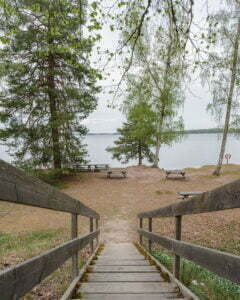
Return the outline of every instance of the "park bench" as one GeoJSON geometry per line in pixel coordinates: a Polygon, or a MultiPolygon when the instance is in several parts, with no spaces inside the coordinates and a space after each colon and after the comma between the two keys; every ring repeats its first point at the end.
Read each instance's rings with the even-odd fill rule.
{"type": "Polygon", "coordinates": [[[81,172],[85,172],[84,171],[88,172],[93,170],[94,169],[91,169],[95,167],[91,165],[82,165],[74,164],[73,166],[74,170],[81,172]]]}
{"type": "Polygon", "coordinates": [[[191,192],[178,192],[178,193],[181,197],[182,200],[185,200],[192,196],[202,195],[201,194],[205,192],[203,191],[191,191],[193,192],[189,191],[191,192]]]}
{"type": "Polygon", "coordinates": [[[175,175],[179,176],[177,175],[183,176],[181,177],[185,179],[185,171],[183,170],[167,170],[165,171],[166,173],[166,179],[168,179],[170,175],[175,175]]]}
{"type": "Polygon", "coordinates": [[[92,164],[82,165],[78,165],[76,162],[73,167],[76,171],[80,172],[84,172],[84,171],[88,172],[92,171],[93,172],[98,172],[104,170],[104,171],[109,169],[109,165],[107,164],[92,164]]]}
{"type": "Polygon", "coordinates": [[[109,165],[107,164],[95,164],[94,167],[94,171],[98,172],[101,171],[105,171],[109,169],[109,165]]]}
{"type": "Polygon", "coordinates": [[[112,174],[114,176],[123,176],[123,178],[126,178],[127,176],[127,171],[124,169],[111,169],[107,171],[107,178],[111,178],[112,174]]]}

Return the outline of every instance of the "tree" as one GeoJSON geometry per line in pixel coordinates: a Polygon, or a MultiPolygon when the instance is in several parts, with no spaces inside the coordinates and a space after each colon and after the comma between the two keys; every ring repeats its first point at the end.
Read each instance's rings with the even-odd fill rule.
{"type": "Polygon", "coordinates": [[[11,13],[8,18],[1,21],[1,29],[4,34],[0,39],[4,44],[0,51],[1,67],[0,76],[4,83],[0,96],[0,120],[4,126],[0,127],[0,139],[7,141],[10,151],[17,163],[25,163],[34,167],[45,166],[52,166],[57,169],[71,166],[72,162],[84,160],[86,151],[81,139],[88,131],[80,122],[93,111],[97,104],[96,93],[100,90],[96,85],[96,80],[101,78],[100,74],[90,66],[89,59],[94,41],[98,38],[82,32],[86,21],[86,5],[84,0],[38,0],[34,1],[22,0],[9,0],[8,5],[11,9],[11,13]]]}
{"type": "MultiPolygon", "coordinates": [[[[221,11],[209,17],[210,29],[207,37],[211,44],[212,40],[219,40],[219,43],[214,43],[214,52],[209,51],[208,56],[211,62],[211,65],[207,64],[208,68],[204,73],[204,76],[208,75],[211,79],[213,98],[212,103],[210,103],[208,107],[217,118],[221,121],[221,116],[225,113],[225,118],[220,151],[217,165],[213,173],[213,175],[219,176],[220,174],[222,165],[231,121],[231,117],[233,118],[232,122],[233,125],[237,123],[238,116],[233,114],[232,109],[236,112],[239,107],[238,103],[233,99],[239,94],[238,87],[236,87],[238,73],[238,69],[240,33],[240,17],[237,18],[237,24],[229,21],[229,20],[233,19],[233,13],[228,8],[224,11],[221,11]]],[[[238,1],[234,1],[236,5],[235,7],[238,14],[239,12],[239,5],[238,1]]]]}
{"type": "MultiPolygon", "coordinates": [[[[142,36],[139,37],[135,45],[135,50],[132,61],[133,66],[137,67],[137,71],[128,77],[128,86],[127,90],[128,96],[125,102],[126,111],[134,103],[144,100],[149,104],[156,115],[155,121],[154,140],[155,153],[153,166],[158,168],[159,162],[160,147],[164,144],[170,145],[181,137],[183,129],[183,120],[179,115],[179,109],[183,104],[183,98],[182,83],[186,70],[186,64],[184,63],[185,53],[185,46],[186,38],[184,32],[176,32],[172,18],[171,4],[167,0],[162,6],[161,20],[150,21],[142,27],[142,36]]],[[[183,29],[186,20],[182,17],[183,29]]],[[[178,16],[182,14],[178,9],[178,16]]]]}
{"type": "Polygon", "coordinates": [[[152,135],[154,130],[153,122],[154,122],[155,115],[148,104],[144,102],[142,102],[133,106],[130,110],[127,116],[127,122],[124,123],[122,128],[120,128],[117,130],[120,135],[120,137],[114,142],[116,146],[107,148],[107,151],[112,152],[114,158],[125,163],[129,162],[130,159],[138,159],[138,165],[142,165],[143,158],[146,158],[150,162],[152,162],[153,154],[150,149],[153,143],[152,139],[152,135]]]}

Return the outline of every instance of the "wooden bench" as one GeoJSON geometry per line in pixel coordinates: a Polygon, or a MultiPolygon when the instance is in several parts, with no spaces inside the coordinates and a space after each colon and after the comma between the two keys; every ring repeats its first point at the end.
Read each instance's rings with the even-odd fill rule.
{"type": "Polygon", "coordinates": [[[193,192],[189,191],[191,192],[178,192],[178,193],[181,197],[182,200],[185,200],[192,196],[200,195],[201,194],[205,192],[203,191],[191,191],[193,192]]]}
{"type": "Polygon", "coordinates": [[[94,172],[98,172],[104,170],[104,171],[109,169],[109,165],[107,164],[92,164],[82,165],[78,165],[76,162],[73,167],[76,171],[83,172],[83,171],[90,172],[90,171],[94,172]]]}
{"type": "Polygon", "coordinates": [[[185,171],[183,170],[167,170],[165,171],[166,173],[166,179],[168,179],[170,175],[178,175],[176,176],[181,175],[183,179],[187,178],[185,176],[185,171]]]}
{"type": "Polygon", "coordinates": [[[94,167],[94,171],[96,171],[96,172],[109,170],[109,165],[107,164],[95,164],[94,167]]]}
{"type": "Polygon", "coordinates": [[[82,165],[74,164],[73,167],[73,169],[80,172],[84,172],[84,171],[88,172],[93,170],[94,166],[92,165],[82,165]]]}
{"type": "Polygon", "coordinates": [[[127,176],[127,171],[122,169],[111,169],[107,171],[107,178],[111,178],[112,175],[116,176],[115,175],[119,176],[119,175],[124,177],[125,179],[127,176]]]}

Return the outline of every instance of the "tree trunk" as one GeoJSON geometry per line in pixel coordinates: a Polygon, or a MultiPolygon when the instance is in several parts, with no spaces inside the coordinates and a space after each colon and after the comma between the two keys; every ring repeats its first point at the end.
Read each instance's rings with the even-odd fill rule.
{"type": "Polygon", "coordinates": [[[138,144],[138,165],[141,166],[142,164],[142,146],[140,141],[138,144]]]}
{"type": "Polygon", "coordinates": [[[158,168],[159,166],[159,160],[160,148],[161,144],[160,146],[160,140],[157,138],[155,149],[155,152],[153,166],[154,168],[158,168]]]}
{"type": "Polygon", "coordinates": [[[57,106],[55,92],[55,88],[54,73],[53,75],[55,65],[54,58],[52,54],[51,53],[48,57],[48,93],[49,99],[50,113],[50,117],[51,131],[52,139],[53,159],[53,163],[54,169],[60,169],[62,165],[61,162],[61,157],[60,142],[59,131],[57,123],[58,119],[57,112],[57,106]]]}
{"type": "Polygon", "coordinates": [[[232,104],[233,93],[236,79],[236,70],[238,59],[239,40],[240,38],[240,18],[238,18],[238,22],[237,31],[235,38],[234,44],[233,55],[233,60],[231,68],[231,79],[228,97],[227,100],[227,108],[226,112],[225,121],[222,139],[220,152],[219,155],[218,163],[215,170],[214,169],[213,175],[219,176],[220,174],[221,169],[223,161],[226,145],[229,128],[230,119],[232,104]]]}

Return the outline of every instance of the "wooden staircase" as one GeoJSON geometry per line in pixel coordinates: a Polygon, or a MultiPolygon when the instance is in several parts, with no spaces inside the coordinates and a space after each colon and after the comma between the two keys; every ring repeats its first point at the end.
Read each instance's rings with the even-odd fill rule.
{"type": "Polygon", "coordinates": [[[119,244],[107,244],[98,257],[94,259],[79,283],[75,299],[99,299],[106,300],[111,299],[115,300],[120,299],[128,300],[137,299],[145,299],[149,300],[156,299],[184,299],[184,297],[179,294],[179,291],[173,283],[167,282],[162,278],[159,271],[156,266],[144,257],[133,244],[127,243],[123,243],[119,244]]]}

